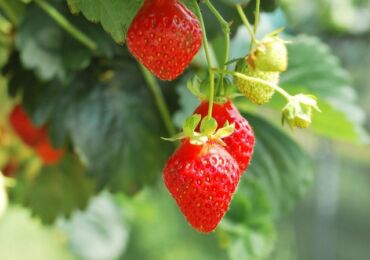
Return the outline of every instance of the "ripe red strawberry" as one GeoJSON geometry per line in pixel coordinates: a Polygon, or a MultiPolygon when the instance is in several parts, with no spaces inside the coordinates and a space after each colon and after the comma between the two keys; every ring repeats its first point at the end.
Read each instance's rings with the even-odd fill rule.
{"type": "Polygon", "coordinates": [[[15,176],[19,167],[18,163],[14,160],[10,159],[3,167],[1,171],[0,172],[2,172],[4,176],[8,177],[12,177],[15,176]]]}
{"type": "Polygon", "coordinates": [[[189,140],[185,140],[173,155],[168,160],[164,169],[164,182],[186,218],[191,225],[200,232],[208,233],[214,230],[228,209],[232,197],[238,184],[240,176],[240,170],[236,161],[222,146],[217,143],[210,141],[202,145],[192,145],[189,140]]]}
{"type": "MultiPolygon", "coordinates": [[[[233,133],[229,136],[223,139],[226,144],[225,148],[237,161],[241,171],[243,174],[249,164],[251,158],[253,154],[255,139],[253,131],[247,120],[243,117],[242,117],[237,109],[231,101],[227,101],[227,102],[223,104],[219,104],[215,103],[213,107],[213,117],[217,122],[219,127],[222,127],[227,120],[231,124],[235,123],[235,129],[233,133]]],[[[203,118],[207,116],[208,112],[208,102],[204,101],[197,107],[193,114],[200,114],[203,118]]]]}
{"type": "Polygon", "coordinates": [[[198,20],[195,15],[177,0],[146,0],[134,19],[127,33],[127,46],[130,51],[139,61],[159,78],[163,80],[173,80],[181,74],[191,61],[201,46],[202,38],[201,28],[198,20]]]}
{"type": "Polygon", "coordinates": [[[62,149],[57,149],[53,147],[49,140],[47,136],[46,136],[36,145],[35,149],[40,158],[42,159],[45,165],[51,165],[57,163],[61,159],[64,154],[64,150],[62,149]]]}
{"type": "Polygon", "coordinates": [[[36,145],[39,140],[43,138],[46,134],[46,128],[44,127],[36,127],[29,118],[29,117],[24,110],[21,105],[16,105],[13,109],[9,117],[9,120],[14,130],[23,141],[25,143],[30,146],[32,146],[36,145]]]}

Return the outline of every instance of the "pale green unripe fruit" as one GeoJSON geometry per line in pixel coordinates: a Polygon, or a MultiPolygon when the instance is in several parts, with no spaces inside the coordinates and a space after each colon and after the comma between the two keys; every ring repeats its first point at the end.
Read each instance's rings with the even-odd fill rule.
{"type": "MultiPolygon", "coordinates": [[[[252,102],[258,105],[262,105],[270,101],[275,92],[275,90],[268,85],[243,79],[235,76],[236,80],[236,84],[240,92],[245,96],[252,102]]],[[[268,72],[255,69],[250,65],[246,64],[244,60],[240,60],[237,65],[236,71],[245,75],[256,78],[261,79],[273,84],[278,84],[279,80],[279,73],[275,72],[268,72]]]]}
{"type": "Polygon", "coordinates": [[[283,115],[283,123],[287,122],[291,128],[297,127],[300,128],[307,128],[311,125],[312,119],[312,115],[313,109],[320,112],[320,110],[317,104],[316,98],[313,96],[301,94],[297,94],[299,95],[292,96],[286,106],[282,109],[283,115]]]}
{"type": "Polygon", "coordinates": [[[277,37],[267,37],[259,44],[253,53],[252,58],[253,56],[253,61],[255,68],[263,71],[274,72],[283,72],[287,70],[288,62],[288,53],[287,48],[285,42],[277,37]]]}

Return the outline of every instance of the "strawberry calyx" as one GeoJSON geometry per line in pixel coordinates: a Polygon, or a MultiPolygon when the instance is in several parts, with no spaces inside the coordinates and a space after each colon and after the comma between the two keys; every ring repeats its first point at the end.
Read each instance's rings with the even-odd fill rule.
{"type": "Polygon", "coordinates": [[[317,104],[317,100],[315,96],[310,95],[298,94],[299,95],[292,96],[290,100],[287,104],[282,111],[282,124],[287,123],[292,128],[296,127],[301,128],[307,128],[311,125],[312,119],[312,111],[315,110],[321,112],[317,104]]]}
{"type": "Polygon", "coordinates": [[[212,117],[206,117],[202,118],[200,114],[194,114],[186,119],[183,125],[182,132],[172,137],[168,138],[161,138],[168,141],[174,141],[187,139],[191,144],[196,145],[203,145],[209,142],[216,142],[221,145],[226,146],[226,145],[222,139],[228,137],[233,133],[235,128],[235,124],[230,124],[227,120],[224,125],[224,126],[218,129],[218,124],[216,120],[212,117]],[[200,123],[199,131],[196,130],[200,123]]]}

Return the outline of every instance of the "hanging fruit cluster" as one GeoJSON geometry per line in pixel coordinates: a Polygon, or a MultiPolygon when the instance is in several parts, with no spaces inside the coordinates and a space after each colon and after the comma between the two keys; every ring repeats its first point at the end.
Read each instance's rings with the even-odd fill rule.
{"type": "Polygon", "coordinates": [[[247,119],[243,118],[231,101],[232,95],[230,91],[232,85],[226,75],[234,76],[234,81],[241,94],[257,105],[263,105],[270,101],[275,92],[282,94],[288,101],[283,110],[283,122],[287,122],[292,127],[308,127],[311,122],[312,109],[319,110],[314,97],[303,94],[292,96],[278,86],[280,74],[288,68],[288,55],[285,41],[279,38],[275,31],[258,42],[255,35],[258,24],[259,12],[255,14],[256,18],[253,31],[240,5],[236,6],[240,15],[251,35],[251,49],[248,55],[238,60],[234,71],[227,70],[229,62],[229,26],[209,0],[204,1],[219,21],[225,33],[225,62],[221,68],[215,68],[211,61],[206,32],[199,6],[195,3],[197,14],[195,15],[177,0],[146,0],[131,24],[127,34],[127,46],[133,56],[161,80],[174,80],[184,71],[200,48],[202,41],[209,68],[209,77],[203,80],[195,79],[187,85],[201,100],[201,104],[183,124],[182,132],[168,140],[174,141],[181,140],[180,146],[168,160],[163,171],[163,178],[166,186],[189,223],[198,231],[206,233],[213,231],[227,211],[232,198],[241,177],[246,170],[252,157],[255,141],[254,133],[247,119]]]}

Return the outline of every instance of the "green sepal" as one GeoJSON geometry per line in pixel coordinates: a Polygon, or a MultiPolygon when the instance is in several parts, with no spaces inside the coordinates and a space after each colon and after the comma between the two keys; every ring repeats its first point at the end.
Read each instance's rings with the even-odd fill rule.
{"type": "Polygon", "coordinates": [[[214,133],[214,138],[219,139],[225,138],[229,136],[234,132],[235,128],[235,124],[230,124],[228,123],[230,122],[226,121],[223,127],[217,130],[215,134],[214,133]]]}
{"type": "Polygon", "coordinates": [[[200,133],[205,134],[203,135],[209,136],[213,134],[216,130],[218,125],[216,120],[214,118],[210,117],[205,117],[202,121],[200,128],[200,133]]]}
{"type": "Polygon", "coordinates": [[[305,128],[309,127],[312,121],[312,111],[313,109],[319,112],[321,112],[317,104],[317,99],[314,95],[309,95],[299,94],[294,96],[282,110],[282,124],[284,125],[285,121],[292,129],[295,127],[305,128]]]}
{"type": "Polygon", "coordinates": [[[186,119],[183,125],[183,131],[185,136],[191,137],[195,131],[195,130],[200,122],[201,120],[201,115],[199,114],[194,114],[186,119]]]}
{"type": "Polygon", "coordinates": [[[176,141],[188,138],[190,143],[196,145],[202,145],[206,143],[211,140],[217,142],[222,145],[227,145],[221,139],[224,138],[232,134],[236,126],[233,124],[230,125],[227,121],[222,128],[217,129],[218,125],[216,120],[211,117],[204,117],[201,122],[201,115],[195,114],[186,119],[183,125],[183,131],[172,137],[168,138],[161,137],[163,140],[170,141],[176,141]],[[199,132],[196,130],[199,124],[200,122],[199,132]]]}

